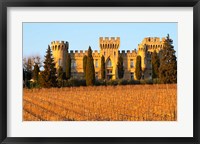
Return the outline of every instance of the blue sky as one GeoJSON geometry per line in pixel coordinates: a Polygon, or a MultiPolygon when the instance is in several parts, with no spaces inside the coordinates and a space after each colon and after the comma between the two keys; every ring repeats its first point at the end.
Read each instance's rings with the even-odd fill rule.
{"type": "Polygon", "coordinates": [[[176,56],[178,51],[177,46],[177,42],[178,36],[177,38],[178,30],[177,23],[23,23],[23,57],[33,56],[38,55],[43,58],[45,54],[47,48],[51,41],[61,40],[69,42],[69,50],[87,50],[90,45],[93,50],[99,50],[99,37],[120,37],[120,42],[121,44],[119,50],[132,50],[137,49],[137,45],[142,42],[143,38],[148,37],[166,37],[168,33],[173,40],[173,44],[176,51],[176,56]]]}

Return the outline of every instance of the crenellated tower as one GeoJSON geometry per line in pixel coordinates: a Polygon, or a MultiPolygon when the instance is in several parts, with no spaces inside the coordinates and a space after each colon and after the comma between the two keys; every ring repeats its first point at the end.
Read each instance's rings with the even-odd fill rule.
{"type": "Polygon", "coordinates": [[[141,65],[143,72],[146,68],[146,64],[147,52],[147,48],[146,44],[143,45],[139,44],[138,47],[138,55],[142,56],[141,57],[141,65]]]}
{"type": "Polygon", "coordinates": [[[106,75],[107,79],[116,79],[118,77],[117,72],[118,53],[118,52],[120,45],[120,37],[110,37],[112,38],[106,37],[104,38],[102,37],[99,38],[100,55],[100,56],[104,55],[105,59],[106,67],[106,75]]]}
{"type": "Polygon", "coordinates": [[[56,69],[58,69],[60,65],[63,69],[64,72],[66,69],[66,55],[69,45],[67,41],[66,42],[64,41],[52,41],[51,43],[51,47],[53,54],[55,65],[56,69]]]}

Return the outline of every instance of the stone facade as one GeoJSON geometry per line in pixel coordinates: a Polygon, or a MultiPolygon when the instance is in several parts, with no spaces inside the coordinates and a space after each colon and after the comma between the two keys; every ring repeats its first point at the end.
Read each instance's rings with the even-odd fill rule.
{"type": "MultiPolygon", "coordinates": [[[[135,79],[135,71],[136,59],[137,55],[140,55],[142,60],[141,64],[142,66],[143,74],[142,78],[147,79],[151,78],[152,73],[151,64],[151,54],[155,49],[157,53],[158,52],[162,49],[165,39],[166,38],[150,37],[144,38],[142,42],[138,44],[138,48],[137,50],[135,49],[131,51],[127,49],[126,53],[123,49],[121,52],[119,51],[120,45],[120,37],[110,37],[112,38],[106,37],[104,38],[102,37],[99,38],[99,43],[100,51],[96,51],[98,50],[93,51],[93,55],[96,79],[100,79],[101,77],[101,57],[103,54],[105,58],[106,70],[106,79],[117,79],[118,77],[117,69],[118,55],[122,53],[124,68],[124,76],[123,78],[128,80],[133,79],[135,79]]],[[[57,68],[62,65],[64,72],[66,68],[66,53],[69,46],[68,42],[61,41],[55,41],[51,42],[51,47],[53,54],[54,60],[56,64],[56,68],[57,68]]],[[[71,71],[72,77],[77,78],[82,78],[84,77],[83,70],[83,59],[84,55],[87,55],[87,51],[72,51],[72,50],[68,53],[70,53],[71,59],[71,71]]]]}

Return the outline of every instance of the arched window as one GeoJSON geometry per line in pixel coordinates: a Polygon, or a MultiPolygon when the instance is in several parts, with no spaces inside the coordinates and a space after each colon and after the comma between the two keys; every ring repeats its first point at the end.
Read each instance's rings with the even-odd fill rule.
{"type": "Polygon", "coordinates": [[[107,67],[112,67],[112,63],[110,59],[109,59],[107,63],[107,67]]]}
{"type": "Polygon", "coordinates": [[[134,67],[134,63],[132,58],[130,61],[130,68],[133,68],[134,67]]]}

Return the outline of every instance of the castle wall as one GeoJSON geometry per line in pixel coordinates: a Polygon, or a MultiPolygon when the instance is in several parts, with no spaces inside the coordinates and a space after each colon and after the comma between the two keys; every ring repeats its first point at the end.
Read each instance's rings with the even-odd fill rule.
{"type": "MultiPolygon", "coordinates": [[[[97,79],[101,79],[101,57],[103,54],[105,58],[106,70],[106,76],[108,79],[111,75],[111,79],[118,79],[118,73],[117,66],[118,58],[119,54],[121,54],[123,58],[124,71],[124,75],[123,79],[127,79],[128,80],[132,79],[136,79],[135,73],[136,63],[136,59],[138,55],[140,55],[142,60],[141,62],[143,73],[143,78],[146,79],[150,79],[152,75],[151,56],[152,53],[155,49],[158,53],[162,48],[165,40],[165,38],[159,39],[161,38],[153,37],[155,38],[150,37],[144,38],[142,42],[138,45],[138,50],[135,50],[137,49],[131,51],[127,50],[126,52],[122,50],[121,52],[119,51],[120,43],[120,38],[118,37],[114,38],[114,37],[109,38],[107,37],[104,38],[102,37],[99,38],[99,43],[100,51],[93,51],[93,54],[92,54],[94,62],[95,72],[95,76],[97,79]],[[111,67],[109,64],[109,60],[111,61],[112,65],[111,67]]],[[[68,42],[61,41],[53,41],[52,43],[51,41],[51,46],[53,53],[54,59],[56,64],[56,68],[58,68],[60,64],[61,65],[65,72],[66,66],[66,53],[68,49],[68,42]]],[[[84,78],[83,65],[83,59],[86,54],[87,56],[87,51],[81,51],[70,51],[69,53],[71,57],[71,71],[72,77],[77,78],[84,78]]]]}

